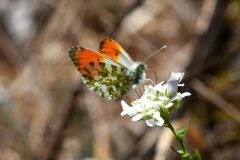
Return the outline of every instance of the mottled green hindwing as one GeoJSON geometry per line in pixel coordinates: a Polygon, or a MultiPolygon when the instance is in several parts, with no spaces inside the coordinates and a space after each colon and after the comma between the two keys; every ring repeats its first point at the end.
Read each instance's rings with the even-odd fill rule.
{"type": "Polygon", "coordinates": [[[128,72],[128,68],[118,66],[111,64],[99,62],[100,63],[92,63],[90,69],[86,67],[83,69],[86,73],[87,74],[83,74],[82,78],[84,83],[89,87],[89,89],[95,92],[101,96],[109,100],[115,100],[119,99],[129,91],[135,83],[135,77],[129,76],[128,72]],[[94,73],[96,74],[92,75],[90,75],[94,73]]]}

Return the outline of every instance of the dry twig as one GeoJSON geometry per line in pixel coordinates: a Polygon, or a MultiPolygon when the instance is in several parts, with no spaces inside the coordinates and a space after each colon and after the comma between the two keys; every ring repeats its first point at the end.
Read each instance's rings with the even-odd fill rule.
{"type": "Polygon", "coordinates": [[[198,93],[203,97],[210,101],[211,102],[231,117],[238,122],[240,122],[240,111],[233,105],[227,101],[211,89],[205,85],[200,81],[195,79],[191,84],[191,87],[198,93]]]}

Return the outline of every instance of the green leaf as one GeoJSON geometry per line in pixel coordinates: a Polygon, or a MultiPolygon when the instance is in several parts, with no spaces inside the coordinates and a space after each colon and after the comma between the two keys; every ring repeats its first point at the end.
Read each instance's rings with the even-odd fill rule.
{"type": "Polygon", "coordinates": [[[182,157],[184,157],[182,156],[186,153],[182,150],[177,150],[177,154],[182,157]]]}
{"type": "Polygon", "coordinates": [[[189,153],[182,150],[179,150],[177,151],[178,155],[179,155],[183,158],[185,159],[189,159],[191,156],[189,153]]]}
{"type": "Polygon", "coordinates": [[[185,128],[182,128],[176,131],[176,136],[181,139],[182,139],[187,131],[187,128],[183,127],[185,128]]]}
{"type": "Polygon", "coordinates": [[[180,129],[176,131],[176,136],[180,139],[182,139],[186,133],[190,125],[191,120],[190,119],[188,125],[183,128],[180,128],[180,129]]]}
{"type": "Polygon", "coordinates": [[[200,154],[196,148],[195,151],[193,155],[193,160],[201,160],[201,158],[200,154]]]}
{"type": "Polygon", "coordinates": [[[186,153],[182,150],[178,150],[177,153],[182,156],[183,155],[186,153]]]}
{"type": "Polygon", "coordinates": [[[192,156],[188,153],[186,153],[183,155],[181,156],[186,159],[190,159],[191,157],[192,156]]]}

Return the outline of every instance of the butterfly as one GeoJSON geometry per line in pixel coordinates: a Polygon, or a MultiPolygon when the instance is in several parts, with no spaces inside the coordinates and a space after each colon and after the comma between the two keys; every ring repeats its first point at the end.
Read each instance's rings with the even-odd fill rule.
{"type": "Polygon", "coordinates": [[[104,38],[100,43],[100,47],[99,52],[90,49],[77,46],[73,47],[69,49],[69,57],[80,72],[81,73],[83,82],[88,86],[88,88],[104,98],[108,100],[117,100],[123,97],[127,92],[141,84],[146,82],[146,76],[145,72],[148,66],[143,62],[134,62],[127,52],[116,42],[112,39],[108,38],[104,38]]]}

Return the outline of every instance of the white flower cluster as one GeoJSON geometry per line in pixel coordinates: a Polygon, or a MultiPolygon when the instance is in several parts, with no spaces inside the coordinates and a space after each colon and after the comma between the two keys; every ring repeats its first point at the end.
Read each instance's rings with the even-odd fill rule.
{"type": "Polygon", "coordinates": [[[192,95],[188,92],[182,93],[178,92],[178,86],[183,86],[183,84],[179,84],[182,79],[184,75],[184,73],[172,73],[170,78],[165,85],[164,82],[162,82],[154,86],[151,85],[145,86],[145,90],[142,96],[138,99],[132,102],[130,107],[125,101],[121,101],[122,108],[123,110],[121,114],[121,116],[128,115],[132,117],[132,121],[134,121],[145,120],[147,125],[151,127],[156,126],[154,125],[161,126],[164,124],[164,119],[161,112],[165,109],[170,111],[171,108],[177,108],[177,104],[178,106],[182,100],[183,96],[184,97],[192,95]]]}

